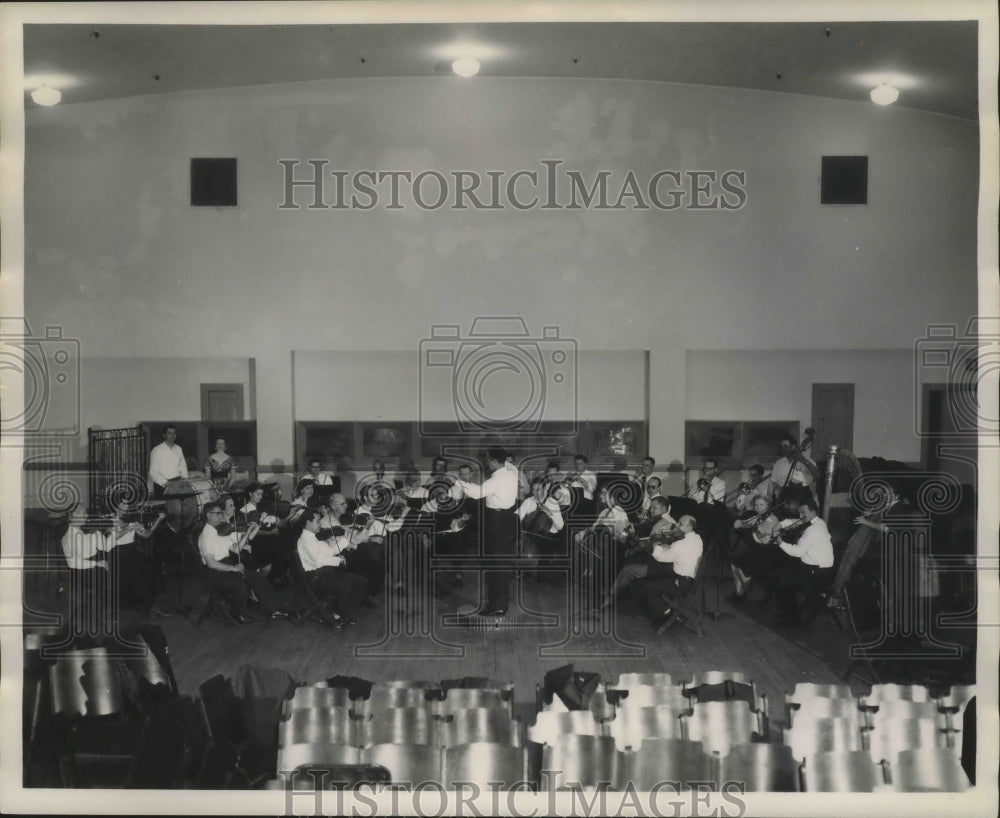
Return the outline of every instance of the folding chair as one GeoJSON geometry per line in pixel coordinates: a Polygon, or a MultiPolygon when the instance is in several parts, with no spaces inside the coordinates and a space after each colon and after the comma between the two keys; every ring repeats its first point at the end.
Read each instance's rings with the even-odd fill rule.
{"type": "Polygon", "coordinates": [[[700,637],[704,635],[701,626],[701,621],[704,614],[705,604],[705,573],[707,565],[706,555],[704,554],[699,558],[694,579],[683,592],[673,597],[664,593],[659,594],[670,612],[664,622],[657,628],[656,633],[661,634],[678,622],[684,627],[700,637]],[[696,595],[699,591],[702,597],[700,607],[696,602],[696,595]]]}
{"type": "Polygon", "coordinates": [[[339,629],[341,625],[327,608],[325,603],[317,592],[304,569],[297,548],[293,547],[291,551],[292,578],[296,603],[302,622],[309,618],[334,629],[339,629]]]}

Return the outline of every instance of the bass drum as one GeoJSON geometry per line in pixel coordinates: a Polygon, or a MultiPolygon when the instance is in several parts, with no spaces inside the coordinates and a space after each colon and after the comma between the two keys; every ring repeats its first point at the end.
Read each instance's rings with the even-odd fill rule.
{"type": "Polygon", "coordinates": [[[166,524],[174,532],[185,530],[200,520],[204,506],[208,503],[217,500],[219,495],[214,483],[208,477],[194,477],[194,478],[174,480],[168,483],[164,491],[164,500],[166,504],[166,524]],[[182,495],[172,500],[171,495],[182,495]]]}

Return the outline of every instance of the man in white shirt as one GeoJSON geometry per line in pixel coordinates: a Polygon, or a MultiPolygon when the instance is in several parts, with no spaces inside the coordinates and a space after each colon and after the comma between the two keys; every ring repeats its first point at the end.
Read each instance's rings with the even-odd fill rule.
{"type": "Polygon", "coordinates": [[[790,543],[782,539],[777,543],[784,555],[764,579],[764,584],[775,592],[780,624],[792,626],[800,624],[801,615],[797,604],[796,593],[800,590],[822,589],[829,585],[833,578],[834,552],[831,538],[826,524],[818,514],[818,507],[814,499],[804,499],[800,505],[799,516],[806,526],[797,543],[790,543]]]}
{"type": "Polygon", "coordinates": [[[630,479],[644,489],[645,489],[647,482],[652,476],[653,471],[655,467],[655,459],[650,456],[643,458],[641,468],[630,479]]]}
{"type": "Polygon", "coordinates": [[[649,576],[651,571],[656,572],[656,565],[668,563],[673,560],[658,560],[653,556],[659,543],[665,542],[670,534],[679,527],[670,515],[668,503],[665,498],[657,496],[651,502],[652,511],[656,520],[649,533],[649,550],[640,545],[637,553],[632,556],[620,570],[610,594],[606,597],[602,607],[609,607],[617,596],[623,589],[636,580],[649,576]]]}
{"type": "Polygon", "coordinates": [[[679,594],[683,594],[693,582],[704,551],[703,539],[695,532],[696,520],[690,515],[683,515],[678,522],[678,528],[684,536],[671,544],[662,541],[653,545],[652,556],[653,562],[648,575],[653,581],[644,591],[644,600],[654,628],[659,628],[672,613],[673,602],[679,594]]]}
{"type": "Polygon", "coordinates": [[[583,454],[579,454],[574,457],[575,474],[574,477],[574,485],[580,485],[583,489],[585,499],[589,501],[593,501],[597,486],[597,477],[595,473],[588,468],[588,460],[583,454]]]}
{"type": "Polygon", "coordinates": [[[818,467],[799,447],[795,439],[789,435],[781,439],[780,445],[782,456],[775,463],[772,469],[770,480],[770,486],[772,499],[778,499],[792,487],[799,489],[803,486],[811,492],[816,481],[820,476],[818,467]]]}
{"type": "Polygon", "coordinates": [[[758,495],[769,499],[772,493],[770,485],[764,476],[764,468],[759,464],[754,464],[748,468],[748,481],[741,485],[735,501],[736,512],[742,512],[753,508],[753,499],[758,495]]]}
{"type": "Polygon", "coordinates": [[[622,543],[627,537],[629,522],[626,512],[616,503],[609,489],[606,487],[601,489],[599,496],[603,509],[599,514],[596,521],[587,529],[576,533],[575,542],[581,543],[588,533],[597,533],[601,528],[609,531],[615,542],[622,543]]]}
{"type": "Polygon", "coordinates": [[[249,588],[263,607],[268,610],[271,619],[286,617],[290,614],[268,582],[265,573],[244,566],[239,560],[239,555],[259,526],[252,525],[242,538],[225,525],[225,510],[220,503],[213,501],[204,506],[206,523],[199,536],[198,547],[202,562],[207,567],[207,579],[211,585],[227,594],[231,601],[233,618],[241,624],[255,621],[246,615],[249,588]]]}
{"type": "Polygon", "coordinates": [[[535,477],[531,482],[531,495],[522,502],[517,511],[518,518],[522,525],[523,532],[526,518],[536,519],[533,515],[540,509],[545,516],[541,523],[536,522],[533,526],[530,519],[529,524],[535,534],[553,535],[562,530],[565,525],[559,503],[553,497],[548,496],[549,486],[545,479],[541,477],[535,477]]]}
{"type": "Polygon", "coordinates": [[[352,614],[365,596],[366,578],[347,569],[346,560],[347,540],[334,535],[322,541],[317,536],[320,530],[320,514],[318,510],[308,510],[303,514],[304,526],[296,546],[307,580],[313,584],[319,595],[329,599],[335,611],[335,620],[345,625],[355,624],[352,614]]]}
{"type": "Polygon", "coordinates": [[[714,503],[719,504],[724,504],[726,495],[726,484],[718,475],[717,461],[708,458],[704,463],[701,476],[697,481],[695,487],[689,490],[688,496],[702,504],[714,503]]]}
{"type": "Polygon", "coordinates": [[[313,479],[315,486],[334,486],[333,476],[322,470],[322,462],[320,458],[311,458],[308,462],[307,471],[303,476],[303,478],[313,479]]]}
{"type": "Polygon", "coordinates": [[[187,479],[189,475],[183,452],[180,446],[176,444],[176,427],[172,425],[166,425],[162,431],[162,442],[153,448],[150,453],[149,466],[149,478],[152,484],[153,498],[158,499],[163,498],[167,482],[179,478],[187,479]]]}
{"type": "Polygon", "coordinates": [[[460,485],[465,495],[471,498],[484,500],[483,526],[484,553],[487,558],[487,565],[492,561],[500,562],[504,567],[485,571],[486,598],[478,612],[480,616],[505,616],[508,608],[513,559],[516,553],[518,520],[514,510],[518,495],[518,469],[506,463],[507,455],[502,448],[490,448],[487,453],[487,466],[491,474],[481,485],[459,480],[460,485]]]}
{"type": "Polygon", "coordinates": [[[639,519],[649,519],[651,512],[651,502],[656,497],[661,496],[661,489],[662,483],[659,477],[651,476],[642,483],[643,489],[643,494],[640,509],[639,519]]]}

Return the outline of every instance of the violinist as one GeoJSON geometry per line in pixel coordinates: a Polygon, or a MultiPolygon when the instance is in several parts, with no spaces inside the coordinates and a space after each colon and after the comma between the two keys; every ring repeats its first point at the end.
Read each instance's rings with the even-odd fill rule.
{"type": "Polygon", "coordinates": [[[779,522],[765,497],[760,495],[752,495],[753,507],[734,522],[733,528],[736,532],[736,542],[730,553],[735,589],[732,600],[742,599],[750,586],[753,576],[760,571],[765,572],[774,566],[769,565],[768,555],[775,557],[778,552],[773,546],[773,538],[779,527],[779,522]]]}
{"type": "Polygon", "coordinates": [[[575,473],[571,477],[570,487],[578,486],[582,488],[585,500],[589,501],[593,501],[595,492],[597,487],[597,477],[595,473],[588,468],[588,460],[583,454],[577,454],[574,458],[575,473]]]}
{"type": "Polygon", "coordinates": [[[199,535],[198,548],[203,563],[206,567],[209,584],[230,596],[233,618],[241,624],[255,621],[246,615],[248,600],[248,590],[253,592],[258,602],[268,610],[271,620],[291,616],[270,585],[264,573],[240,562],[240,555],[248,546],[249,541],[256,533],[258,526],[252,525],[241,537],[225,523],[225,509],[219,502],[210,502],[205,507],[206,524],[199,535]]]}
{"type": "Polygon", "coordinates": [[[649,519],[654,516],[651,510],[652,500],[656,497],[661,496],[661,491],[662,483],[660,478],[655,476],[650,476],[643,484],[643,495],[639,515],[637,515],[640,521],[649,519]]]}
{"type": "Polygon", "coordinates": [[[833,578],[834,553],[831,538],[826,524],[818,514],[818,506],[814,499],[808,498],[801,501],[799,513],[802,531],[797,543],[790,543],[790,526],[780,527],[776,530],[777,544],[781,554],[775,565],[764,577],[764,581],[776,594],[780,624],[792,626],[800,624],[800,615],[795,593],[801,589],[814,589],[826,587],[833,578]]]}
{"type": "Polygon", "coordinates": [[[302,520],[302,516],[309,506],[310,502],[315,490],[315,481],[310,478],[302,478],[296,485],[288,514],[276,523],[280,528],[293,527],[302,520]]]}
{"type": "Polygon", "coordinates": [[[246,487],[247,497],[247,502],[240,508],[238,513],[247,524],[254,522],[260,523],[262,532],[273,528],[277,525],[277,516],[266,513],[260,508],[264,495],[264,488],[260,483],[252,482],[246,487]]]}
{"type": "Polygon", "coordinates": [[[297,551],[307,579],[321,596],[326,597],[334,610],[333,616],[339,626],[356,624],[351,614],[365,596],[366,578],[348,569],[344,551],[347,546],[346,539],[333,532],[332,536],[320,537],[320,511],[311,508],[303,513],[303,529],[297,541],[297,551]]]}

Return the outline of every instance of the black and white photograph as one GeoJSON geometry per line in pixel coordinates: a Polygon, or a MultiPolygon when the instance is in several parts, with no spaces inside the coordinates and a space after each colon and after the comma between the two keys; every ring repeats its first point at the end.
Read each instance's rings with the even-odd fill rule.
{"type": "Polygon", "coordinates": [[[997,5],[980,0],[946,3],[446,2],[363,0],[358,2],[22,3],[1,6],[0,476],[1,809],[6,813],[618,816],[997,815],[998,803],[1000,340],[997,5]]]}

